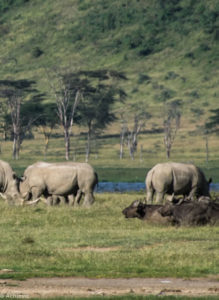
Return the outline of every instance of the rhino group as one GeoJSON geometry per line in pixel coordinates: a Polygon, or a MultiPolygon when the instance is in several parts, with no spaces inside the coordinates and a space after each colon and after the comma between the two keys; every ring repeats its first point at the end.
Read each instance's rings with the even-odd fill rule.
{"type": "Polygon", "coordinates": [[[54,163],[38,162],[34,164],[29,166],[24,172],[22,180],[20,184],[20,189],[22,197],[26,200],[32,199],[34,200],[42,196],[42,195],[46,198],[48,203],[50,203],[58,198],[65,199],[70,199],[70,197],[76,197],[75,201],[79,203],[83,194],[84,196],[84,205],[87,206],[91,205],[94,201],[94,197],[93,192],[95,187],[98,182],[97,174],[96,173],[91,165],[87,163],[82,163],[66,162],[54,163]]]}
{"type": "Polygon", "coordinates": [[[207,181],[202,170],[193,164],[176,163],[172,162],[168,162],[166,163],[160,163],[155,165],[148,173],[145,180],[147,195],[147,203],[152,203],[154,195],[156,191],[156,203],[162,203],[165,194],[171,196],[178,195],[182,195],[188,199],[192,200],[196,197],[206,196],[210,197],[209,191],[209,187],[211,180],[207,181]]]}

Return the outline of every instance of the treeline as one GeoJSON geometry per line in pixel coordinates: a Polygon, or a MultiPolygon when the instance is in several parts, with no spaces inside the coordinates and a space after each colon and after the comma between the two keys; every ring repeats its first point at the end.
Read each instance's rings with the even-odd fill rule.
{"type": "Polygon", "coordinates": [[[64,134],[65,144],[65,156],[67,161],[69,159],[70,147],[70,139],[72,132],[72,128],[74,123],[85,126],[87,130],[86,161],[89,157],[91,148],[91,141],[93,137],[98,135],[107,125],[114,121],[116,117],[112,109],[112,105],[117,101],[124,101],[126,95],[125,91],[118,86],[118,81],[127,79],[125,75],[121,72],[106,70],[98,70],[94,71],[62,72],[55,71],[54,76],[48,75],[48,79],[51,95],[40,93],[35,87],[37,82],[25,79],[23,80],[0,80],[0,128],[2,136],[4,140],[10,139],[13,140],[13,158],[18,160],[22,142],[26,138],[33,138],[32,128],[39,127],[45,138],[45,156],[47,151],[50,137],[53,129],[57,126],[61,126],[64,134]],[[48,102],[48,98],[53,98],[55,102],[48,102]]]}
{"type": "MultiPolygon", "coordinates": [[[[18,159],[23,140],[29,138],[34,138],[33,129],[38,128],[44,136],[45,140],[45,144],[44,155],[46,156],[50,139],[53,129],[57,126],[61,127],[64,136],[65,146],[65,157],[68,161],[70,154],[70,141],[73,130],[73,125],[77,124],[86,128],[87,139],[86,148],[86,161],[88,161],[91,151],[91,141],[97,139],[105,128],[118,118],[121,124],[120,133],[120,148],[119,159],[123,158],[124,146],[128,147],[131,159],[133,159],[138,146],[138,136],[145,129],[147,122],[152,116],[148,111],[144,101],[137,104],[126,104],[125,102],[127,95],[125,90],[121,87],[120,82],[128,80],[124,73],[110,70],[103,69],[92,71],[79,71],[75,72],[65,71],[60,72],[56,71],[52,73],[48,71],[48,80],[50,88],[50,95],[44,94],[37,90],[35,81],[25,79],[21,80],[0,80],[0,132],[3,140],[13,140],[13,158],[18,159]],[[114,107],[115,102],[120,103],[116,111],[114,107]],[[47,100],[51,98],[55,99],[52,102],[47,100]]],[[[175,100],[164,102],[162,129],[167,158],[170,158],[172,147],[178,130],[180,126],[182,111],[182,100],[175,100]]],[[[219,133],[219,109],[215,109],[211,111],[211,116],[200,129],[205,136],[207,144],[209,134],[214,132],[219,133]]],[[[204,112],[200,110],[193,112],[200,115],[204,112]]]]}

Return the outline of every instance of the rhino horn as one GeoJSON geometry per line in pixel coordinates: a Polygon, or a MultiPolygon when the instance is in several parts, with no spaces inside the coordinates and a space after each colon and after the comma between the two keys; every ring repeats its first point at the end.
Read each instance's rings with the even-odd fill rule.
{"type": "Polygon", "coordinates": [[[30,201],[24,201],[24,199],[22,205],[29,205],[27,206],[32,205],[33,205],[37,204],[40,200],[40,198],[37,198],[37,199],[30,201]]]}
{"type": "Polygon", "coordinates": [[[3,193],[0,193],[0,196],[5,200],[7,200],[6,194],[5,196],[3,193]]]}

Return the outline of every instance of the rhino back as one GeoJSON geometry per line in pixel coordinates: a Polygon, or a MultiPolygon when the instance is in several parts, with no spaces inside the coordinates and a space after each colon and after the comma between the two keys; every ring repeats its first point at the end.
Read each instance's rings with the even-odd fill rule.
{"type": "Polygon", "coordinates": [[[171,163],[172,168],[173,172],[174,183],[173,185],[174,193],[177,194],[181,194],[188,195],[193,187],[197,186],[198,180],[198,174],[197,169],[194,165],[190,164],[176,163],[171,163]]]}
{"type": "MultiPolygon", "coordinates": [[[[72,193],[77,185],[77,168],[71,166],[71,165],[62,164],[56,165],[58,164],[51,164],[50,166],[43,168],[39,168],[38,170],[38,174],[41,175],[42,180],[41,184],[45,184],[47,190],[49,194],[64,195],[66,195],[72,193]]],[[[40,182],[40,179],[38,179],[38,182],[40,182]]]]}

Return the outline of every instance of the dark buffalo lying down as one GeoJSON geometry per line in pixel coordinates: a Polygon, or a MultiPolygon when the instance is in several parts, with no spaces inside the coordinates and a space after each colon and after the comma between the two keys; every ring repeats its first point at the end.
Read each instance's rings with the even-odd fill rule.
{"type": "Polygon", "coordinates": [[[158,209],[159,213],[164,217],[171,217],[174,224],[181,225],[191,226],[198,225],[205,225],[207,224],[214,225],[219,222],[219,203],[210,200],[206,201],[190,201],[184,200],[177,203],[167,203],[162,207],[158,209]]]}
{"type": "Polygon", "coordinates": [[[126,218],[137,218],[148,221],[153,222],[151,223],[166,224],[171,223],[171,217],[163,217],[158,211],[161,207],[162,209],[162,205],[148,205],[144,203],[139,200],[135,200],[127,207],[122,211],[126,218]]]}

